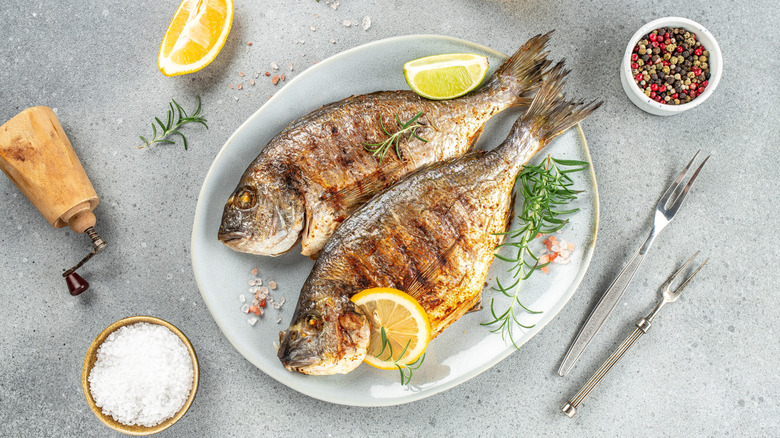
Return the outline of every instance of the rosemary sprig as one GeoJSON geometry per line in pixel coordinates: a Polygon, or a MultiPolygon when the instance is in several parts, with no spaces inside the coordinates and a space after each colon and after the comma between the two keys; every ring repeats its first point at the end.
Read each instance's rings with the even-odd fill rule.
{"type": "Polygon", "coordinates": [[[382,116],[380,114],[380,125],[385,134],[389,137],[380,143],[363,143],[364,147],[375,156],[379,155],[381,162],[392,145],[399,160],[401,159],[400,149],[399,149],[401,137],[408,132],[408,141],[414,137],[423,142],[427,142],[427,140],[419,136],[416,131],[419,127],[425,126],[416,121],[424,114],[421,110],[407,122],[402,122],[396,113],[395,118],[399,126],[399,130],[394,133],[390,133],[385,127],[382,116]]]}
{"type": "Polygon", "coordinates": [[[387,361],[392,360],[400,373],[401,381],[401,385],[407,385],[411,382],[413,371],[418,369],[422,364],[425,358],[425,352],[414,362],[410,364],[402,364],[398,362],[404,355],[409,348],[411,340],[408,340],[403,350],[398,356],[398,358],[393,360],[394,354],[392,346],[389,341],[385,328],[381,327],[380,331],[382,342],[382,348],[376,357],[380,358],[387,348],[388,351],[388,356],[383,360],[387,361]]]}
{"type": "Polygon", "coordinates": [[[185,150],[188,150],[187,139],[178,128],[190,123],[200,123],[208,129],[207,120],[200,114],[201,108],[201,101],[199,96],[197,96],[198,103],[195,112],[190,116],[173,98],[169,104],[169,109],[167,113],[167,120],[164,124],[160,118],[155,117],[155,123],[151,123],[153,132],[151,141],[142,136],[138,136],[145,144],[138,147],[139,149],[144,148],[156,143],[165,144],[175,144],[175,142],[166,138],[171,135],[179,135],[182,139],[185,150]],[[162,129],[158,136],[157,124],[162,129]],[[175,121],[173,117],[177,117],[175,121]]]}
{"type": "Polygon", "coordinates": [[[530,243],[540,234],[549,234],[561,230],[569,221],[560,217],[578,212],[578,208],[564,210],[562,206],[576,199],[579,192],[572,189],[574,183],[570,175],[588,168],[588,162],[555,159],[549,156],[538,166],[526,166],[517,179],[519,183],[518,190],[524,199],[522,210],[518,216],[522,225],[519,229],[498,234],[508,235],[506,241],[495,249],[508,247],[513,249],[511,256],[502,256],[496,252],[495,257],[510,264],[508,271],[512,273],[513,283],[509,285],[503,285],[497,280],[497,286],[492,288],[511,298],[508,308],[502,312],[497,312],[492,298],[490,307],[493,320],[482,324],[495,326],[492,332],[501,332],[503,338],[509,337],[515,347],[519,348],[515,342],[513,332],[513,327],[531,328],[535,325],[526,326],[518,320],[518,315],[524,313],[539,314],[540,312],[529,309],[521,303],[519,295],[522,281],[527,280],[534,271],[550,264],[540,263],[539,258],[530,248],[530,243]]]}

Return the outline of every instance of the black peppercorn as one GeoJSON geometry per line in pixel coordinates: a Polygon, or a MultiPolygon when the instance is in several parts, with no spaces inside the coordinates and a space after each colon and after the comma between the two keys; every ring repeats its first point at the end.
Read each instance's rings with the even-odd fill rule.
{"type": "Polygon", "coordinates": [[[645,96],[660,103],[677,105],[689,102],[702,93],[708,85],[707,81],[710,77],[708,59],[709,54],[697,39],[696,35],[682,28],[663,27],[652,31],[641,38],[635,47],[631,65],[631,74],[645,96]]]}

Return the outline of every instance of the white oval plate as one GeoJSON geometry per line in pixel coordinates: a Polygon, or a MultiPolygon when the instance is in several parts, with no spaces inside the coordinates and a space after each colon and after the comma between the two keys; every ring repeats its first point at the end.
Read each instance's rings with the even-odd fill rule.
{"type": "MultiPolygon", "coordinates": [[[[216,238],[224,204],[246,168],[270,139],[294,120],[326,104],[353,95],[382,90],[407,89],[401,69],[406,61],[433,54],[464,52],[482,54],[489,58],[492,73],[508,56],[469,41],[434,35],[413,35],[376,41],[338,54],[315,65],[294,78],[234,132],[216,157],[206,177],[198,199],[192,235],[192,262],[195,278],[204,300],[220,329],[240,354],[268,375],[293,389],[318,399],[346,405],[369,406],[395,405],[421,399],[455,386],[483,372],[516,350],[511,343],[481,324],[490,321],[490,299],[496,298],[496,309],[504,309],[508,302],[501,294],[486,288],[483,298],[484,310],[465,315],[429,345],[424,363],[414,374],[411,386],[401,386],[398,372],[378,370],[364,364],[346,376],[307,376],[286,371],[278,360],[273,343],[289,322],[300,290],[314,263],[300,254],[300,246],[280,257],[272,258],[238,253],[221,244],[216,238]],[[275,280],[280,286],[272,295],[287,301],[279,312],[270,306],[254,327],[248,323],[248,315],[240,312],[239,294],[247,295],[253,267],[264,281],[275,280]],[[282,323],[276,323],[277,314],[281,315],[282,323]]],[[[576,174],[577,188],[585,190],[574,204],[581,209],[560,236],[577,245],[568,265],[553,265],[550,274],[535,273],[523,286],[523,304],[541,314],[521,314],[522,323],[534,326],[529,329],[517,328],[515,339],[518,346],[532,338],[560,311],[573,294],[585,273],[594,249],[598,220],[598,198],[595,176],[590,170],[576,174]]],[[[590,162],[590,155],[581,129],[577,127],[561,135],[533,161],[538,162],[549,152],[556,157],[590,162]]],[[[477,147],[492,148],[504,139],[519,112],[508,111],[495,117],[486,127],[477,147]]],[[[488,284],[494,284],[496,275],[501,275],[502,284],[509,284],[506,264],[498,260],[489,273],[488,284]]]]}

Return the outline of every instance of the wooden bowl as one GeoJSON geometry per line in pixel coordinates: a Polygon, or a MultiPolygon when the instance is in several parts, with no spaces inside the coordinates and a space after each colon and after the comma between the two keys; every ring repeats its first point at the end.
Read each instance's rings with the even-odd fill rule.
{"type": "Polygon", "coordinates": [[[94,340],[87,351],[84,362],[82,374],[82,385],[84,394],[90,408],[99,419],[108,427],[126,434],[139,436],[152,435],[168,428],[181,418],[187,411],[195,398],[199,380],[199,367],[196,354],[189,340],[179,329],[168,322],[158,318],[147,316],[132,316],[115,322],[102,331],[94,340]],[[170,418],[153,427],[148,427],[137,425],[126,425],[115,420],[112,416],[104,414],[96,404],[89,388],[88,376],[97,359],[97,350],[107,337],[113,332],[121,327],[142,322],[161,325],[169,329],[180,338],[187,348],[193,364],[193,382],[190,394],[180,411],[170,418]]]}

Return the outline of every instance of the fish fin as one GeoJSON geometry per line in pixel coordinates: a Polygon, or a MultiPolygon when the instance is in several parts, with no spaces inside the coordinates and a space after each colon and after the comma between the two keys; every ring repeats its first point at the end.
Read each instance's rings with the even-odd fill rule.
{"type": "Polygon", "coordinates": [[[583,100],[578,101],[566,100],[562,90],[569,70],[564,69],[564,61],[560,61],[552,68],[535,97],[531,105],[521,119],[526,123],[531,122],[532,132],[536,132],[540,141],[540,146],[544,146],[555,137],[581,121],[602,105],[603,101],[598,102],[594,100],[586,104],[583,100]]]}
{"type": "MultiPolygon", "coordinates": [[[[533,37],[524,44],[506,61],[499,67],[491,82],[491,86],[505,87],[507,82],[513,83],[512,88],[518,87],[525,92],[531,91],[539,87],[551,62],[547,58],[550,52],[544,50],[554,31],[550,31],[544,35],[540,34],[533,37]]],[[[531,100],[519,94],[515,106],[526,106],[530,104],[531,100]]]]}
{"type": "Polygon", "coordinates": [[[438,268],[446,264],[447,258],[461,240],[461,236],[457,236],[454,240],[440,255],[431,261],[422,269],[416,275],[403,289],[406,293],[416,299],[418,300],[425,284],[422,279],[431,277],[438,268]]]}
{"type": "Polygon", "coordinates": [[[380,191],[390,185],[407,171],[403,163],[394,161],[379,169],[373,175],[369,175],[355,184],[344,188],[334,192],[326,193],[323,198],[337,200],[349,208],[344,215],[350,215],[353,210],[367,201],[380,191]]]}
{"type": "Polygon", "coordinates": [[[482,297],[481,292],[478,301],[465,313],[471,313],[479,311],[483,309],[482,301],[482,297]]]}

